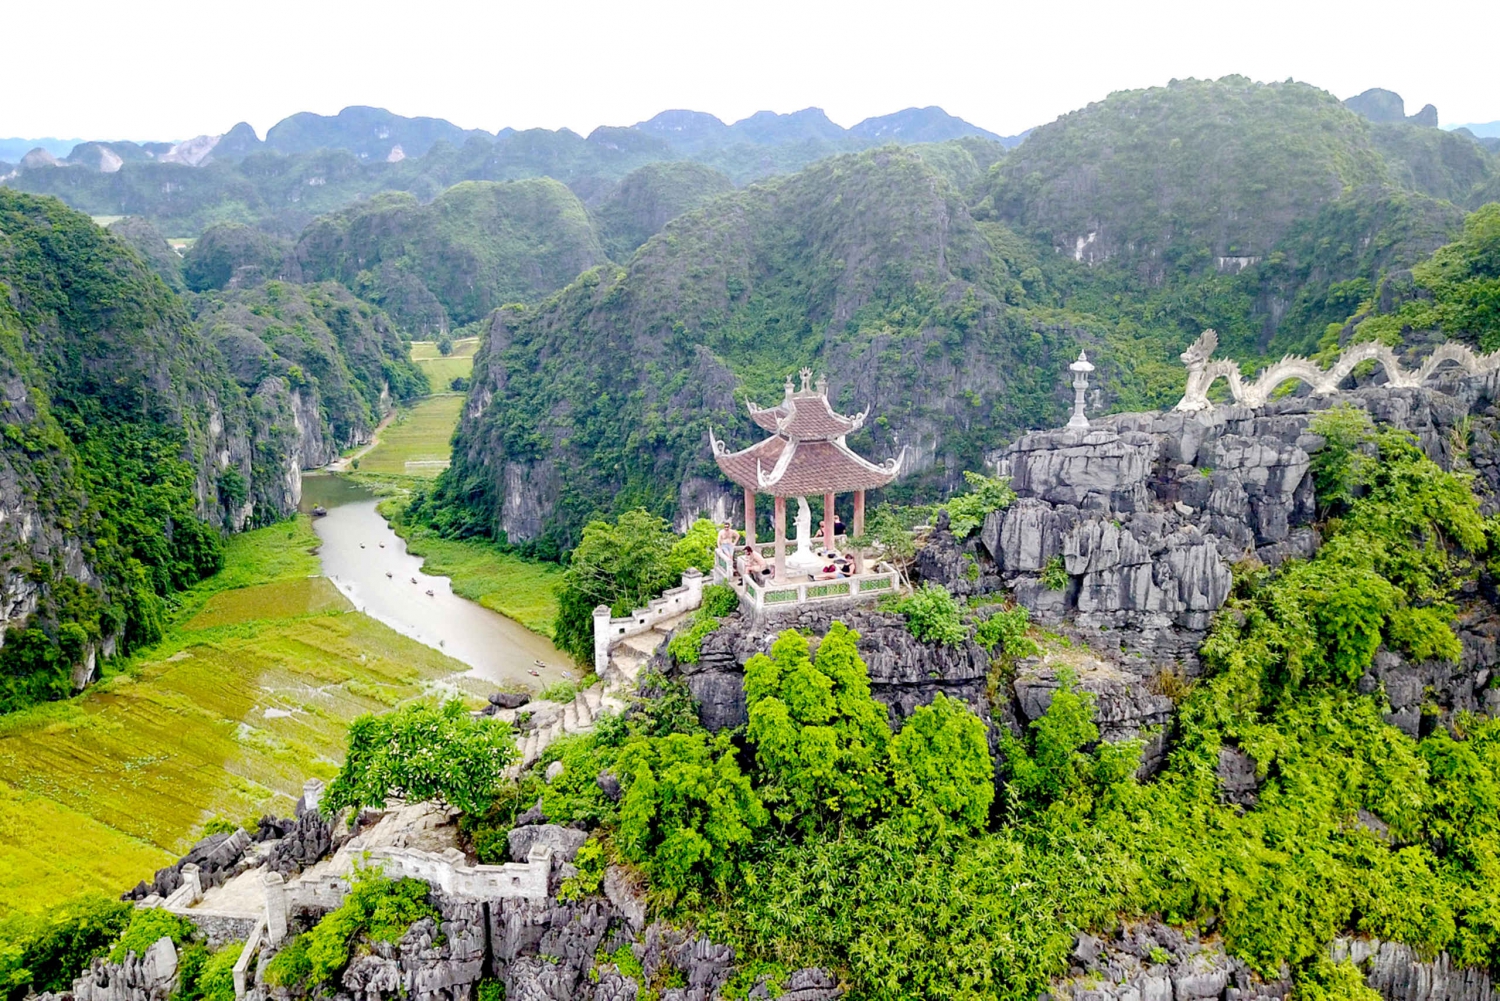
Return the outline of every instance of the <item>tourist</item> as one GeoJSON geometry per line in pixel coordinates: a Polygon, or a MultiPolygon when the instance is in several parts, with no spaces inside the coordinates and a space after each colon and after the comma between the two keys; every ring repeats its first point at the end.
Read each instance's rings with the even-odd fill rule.
{"type": "Polygon", "coordinates": [[[721,524],[718,536],[718,543],[721,549],[732,558],[733,552],[739,541],[739,533],[731,527],[730,523],[726,521],[721,524]]]}
{"type": "Polygon", "coordinates": [[[774,575],[774,567],[765,560],[754,546],[747,545],[744,550],[746,572],[755,583],[763,585],[766,578],[774,575]]]}

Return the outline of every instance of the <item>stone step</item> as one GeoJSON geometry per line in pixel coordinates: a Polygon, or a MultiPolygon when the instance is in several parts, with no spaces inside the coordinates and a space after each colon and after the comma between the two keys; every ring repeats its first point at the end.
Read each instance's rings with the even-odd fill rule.
{"type": "Polygon", "coordinates": [[[577,731],[580,726],[578,711],[575,698],[575,702],[568,704],[565,709],[561,723],[563,733],[572,733],[577,731]]]}
{"type": "Polygon", "coordinates": [[[647,658],[654,655],[664,638],[662,634],[654,630],[623,638],[612,650],[617,651],[622,647],[634,650],[647,658]]]}
{"type": "Polygon", "coordinates": [[[581,696],[587,705],[591,717],[596,717],[599,712],[604,692],[604,685],[599,683],[582,690],[581,696]]]}
{"type": "Polygon", "coordinates": [[[587,690],[586,688],[584,692],[580,692],[574,700],[574,707],[580,727],[587,727],[592,725],[594,717],[592,710],[584,694],[587,690]]]}
{"type": "Polygon", "coordinates": [[[662,621],[657,623],[653,627],[653,631],[665,636],[669,635],[672,632],[681,624],[691,618],[694,612],[687,612],[662,621]]]}

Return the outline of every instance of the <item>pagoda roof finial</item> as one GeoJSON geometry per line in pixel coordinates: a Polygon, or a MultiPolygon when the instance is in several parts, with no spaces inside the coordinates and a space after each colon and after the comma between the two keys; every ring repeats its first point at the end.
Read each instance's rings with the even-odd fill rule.
{"type": "Polygon", "coordinates": [[[805,395],[812,392],[811,382],[813,373],[810,367],[804,367],[800,370],[801,386],[800,392],[805,395]]]}

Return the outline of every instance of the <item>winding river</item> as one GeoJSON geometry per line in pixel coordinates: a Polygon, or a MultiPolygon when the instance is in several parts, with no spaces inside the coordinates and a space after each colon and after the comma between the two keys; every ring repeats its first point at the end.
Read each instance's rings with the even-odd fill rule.
{"type": "Polygon", "coordinates": [[[314,506],[323,506],[329,513],[314,520],[323,572],[360,611],[407,636],[443,652],[469,666],[468,675],[495,683],[523,683],[535,688],[578,675],[567,658],[546,639],[510,619],[453,593],[449,578],[423,574],[422,559],[407,553],[405,544],[376,510],[377,499],[361,486],[338,474],[310,473],[303,476],[302,509],[310,513],[314,506]]]}

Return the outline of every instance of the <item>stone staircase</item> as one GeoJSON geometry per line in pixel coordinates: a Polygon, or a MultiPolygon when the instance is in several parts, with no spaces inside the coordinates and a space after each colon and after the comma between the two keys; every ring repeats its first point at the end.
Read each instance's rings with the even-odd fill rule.
{"type": "Polygon", "coordinates": [[[634,691],[641,671],[671,634],[692,613],[687,613],[658,623],[648,632],[623,638],[611,648],[608,667],[597,684],[580,690],[572,701],[566,704],[544,701],[532,701],[517,710],[503,710],[499,716],[513,722],[520,713],[530,713],[535,726],[518,743],[520,758],[507,769],[510,776],[518,776],[537,762],[549,745],[560,737],[590,732],[603,712],[623,712],[627,706],[627,700],[634,691]]]}
{"type": "Polygon", "coordinates": [[[650,631],[622,638],[610,648],[608,666],[602,675],[603,682],[611,689],[634,690],[643,666],[648,663],[674,630],[690,617],[691,613],[685,613],[655,624],[650,631]]]}

